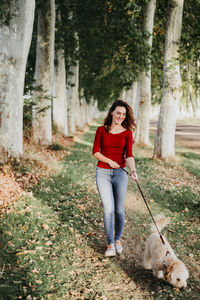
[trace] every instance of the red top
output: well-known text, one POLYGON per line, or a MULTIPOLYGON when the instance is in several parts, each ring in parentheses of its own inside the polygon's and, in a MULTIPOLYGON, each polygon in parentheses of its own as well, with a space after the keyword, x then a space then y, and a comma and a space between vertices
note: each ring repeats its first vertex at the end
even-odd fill
MULTIPOLYGON (((96 133, 94 141, 93 150, 93 155, 97 152, 99 152, 106 157, 118 163, 121 167, 125 167, 126 165, 126 161, 125 156, 126 158, 131 157, 133 157, 132 150, 133 140, 133 136, 132 131, 128 130, 126 130, 120 133, 114 134, 107 132, 104 126, 100 126, 102 127, 98 127, 96 133)), ((99 161, 98 162, 97 166, 101 168, 110 169, 112 169, 109 164, 99 161)))

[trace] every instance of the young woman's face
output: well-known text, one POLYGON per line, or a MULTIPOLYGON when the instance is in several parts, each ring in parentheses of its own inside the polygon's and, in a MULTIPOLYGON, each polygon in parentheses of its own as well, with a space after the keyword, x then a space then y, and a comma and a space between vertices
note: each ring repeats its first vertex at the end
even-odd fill
POLYGON ((113 118, 112 120, 115 124, 120 125, 121 125, 121 123, 125 120, 126 116, 126 108, 122 106, 117 106, 113 112, 111 114, 113 118))

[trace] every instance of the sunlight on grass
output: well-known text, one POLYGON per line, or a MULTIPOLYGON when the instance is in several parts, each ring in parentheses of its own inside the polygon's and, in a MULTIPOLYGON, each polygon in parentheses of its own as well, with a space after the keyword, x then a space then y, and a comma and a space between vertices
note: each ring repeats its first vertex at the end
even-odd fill
POLYGON ((77 137, 75 137, 74 140, 76 142, 80 144, 81 144, 92 147, 94 145, 90 142, 88 142, 84 140, 77 137))

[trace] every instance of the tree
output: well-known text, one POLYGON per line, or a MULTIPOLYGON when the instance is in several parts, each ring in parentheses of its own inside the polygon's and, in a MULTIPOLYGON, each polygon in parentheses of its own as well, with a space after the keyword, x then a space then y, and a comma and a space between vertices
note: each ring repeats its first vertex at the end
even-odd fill
POLYGON ((47 0, 39 3, 38 10, 38 22, 37 45, 36 65, 35 70, 35 82, 38 89, 35 93, 35 96, 37 101, 37 105, 33 107, 33 134, 34 142, 43 145, 49 145, 52 143, 51 114, 52 87, 53 74, 54 54, 54 44, 55 22, 55 0, 47 0))
POLYGON ((4 20, 0 20, 0 28, 1 32, 0 45, 0 87, 1 93, 0 116, 0 153, 4 161, 8 157, 12 157, 17 158, 21 156, 23 152, 23 93, 24 87, 25 69, 32 35, 35 5, 35 1, 33 0, 28 1, 20 0, 10 1, 10 6, 8 5, 7 15, 4 20))
POLYGON ((181 72, 183 83, 184 89, 184 98, 188 100, 191 104, 193 112, 194 118, 195 118, 196 109, 198 104, 199 91, 200 83, 200 74, 199 70, 200 62, 200 47, 199 43, 200 37, 200 13, 199 15, 200 7, 200 0, 191 1, 193 0, 189 0, 184 2, 183 21, 183 25, 181 39, 180 52, 181 72))
POLYGON ((55 58, 54 62, 55 68, 54 67, 55 73, 53 85, 55 89, 55 94, 53 98, 53 122, 57 125, 58 129, 63 136, 68 136, 68 131, 67 108, 67 103, 66 84, 67 86, 66 77, 66 70, 64 45, 63 41, 64 35, 62 24, 62 17, 59 4, 57 5, 56 14, 56 21, 55 44, 55 58))
POLYGON ((98 100, 98 105, 100 109, 104 109, 112 101, 118 98, 123 88, 128 89, 132 84, 135 79, 137 79, 140 73, 147 65, 147 60, 148 48, 142 30, 142 25, 141 18, 143 5, 147 1, 132 1, 128 0, 118 1, 113 0, 109 1, 96 0, 91 4, 91 0, 87 0, 83 2, 80 2, 75 11, 77 30, 79 38, 79 42, 80 48, 79 52, 80 74, 80 88, 84 90, 84 95, 87 101, 93 97, 98 100))
POLYGON ((182 94, 181 85, 181 79, 179 63, 179 55, 178 51, 180 42, 182 22, 183 4, 183 0, 168 0, 168 15, 166 35, 165 46, 163 86, 162 98, 157 129, 155 144, 154 149, 154 157, 165 159, 169 157, 174 155, 174 144, 175 136, 176 118, 176 114, 179 102, 182 94))
MULTIPOLYGON (((145 72, 144 70, 142 73, 140 79, 140 98, 138 107, 137 126, 135 140, 137 143, 141 143, 147 145, 149 144, 149 125, 150 121, 151 103, 151 63, 149 60, 149 70, 145 72)), ((144 15, 144 29, 147 33, 147 42, 149 46, 149 51, 151 51, 152 45, 152 37, 154 18, 154 14, 156 6, 156 0, 149 0, 147 4, 146 5, 144 15)))
POLYGON ((76 109, 80 107, 78 106, 79 96, 78 92, 79 84, 79 64, 77 60, 76 62, 72 62, 72 63, 69 70, 71 70, 70 71, 68 75, 68 92, 67 96, 68 102, 68 121, 69 135, 72 136, 74 135, 76 127, 77 122, 76 117, 77 113, 76 109))
POLYGON ((64 50, 62 49, 57 49, 55 53, 55 88, 56 92, 55 93, 55 97, 53 100, 53 120, 57 126, 60 132, 63 136, 68 136, 68 132, 67 113, 67 105, 66 84, 66 74, 65 63, 64 50))

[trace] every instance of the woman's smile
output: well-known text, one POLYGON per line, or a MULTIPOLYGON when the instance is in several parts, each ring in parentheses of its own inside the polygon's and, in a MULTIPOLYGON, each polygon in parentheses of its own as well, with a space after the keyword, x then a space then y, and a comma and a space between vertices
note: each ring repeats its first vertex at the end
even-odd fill
POLYGON ((124 107, 119 107, 119 106, 112 112, 113 122, 119 124, 120 124, 125 120, 126 116, 126 108, 124 107))

